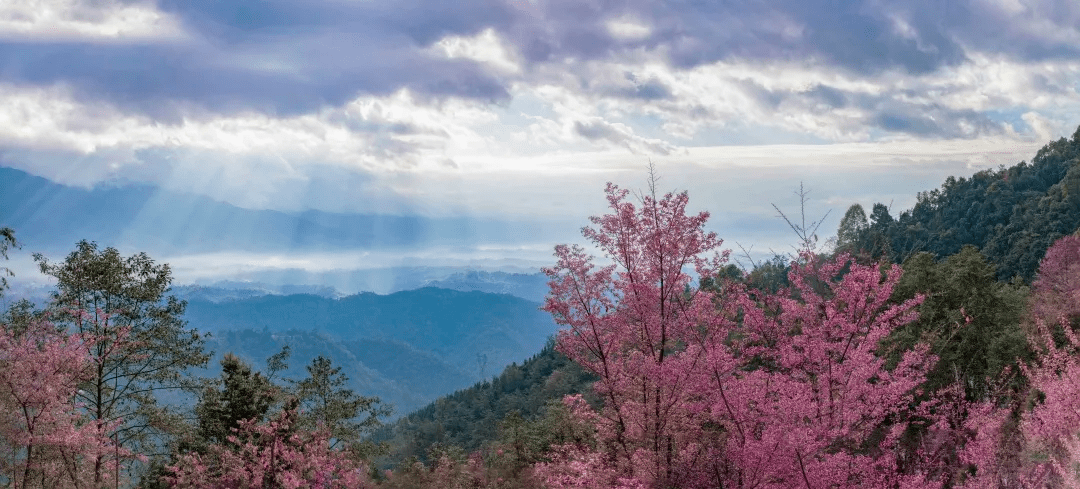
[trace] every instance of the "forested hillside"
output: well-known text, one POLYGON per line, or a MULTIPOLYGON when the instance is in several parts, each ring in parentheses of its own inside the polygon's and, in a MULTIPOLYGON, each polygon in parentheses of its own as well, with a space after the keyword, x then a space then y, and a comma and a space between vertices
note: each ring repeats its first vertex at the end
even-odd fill
POLYGON ((230 353, 250 364, 259 367, 263 366, 266 360, 286 347, 290 348, 290 356, 286 363, 288 367, 278 374, 281 378, 300 379, 305 376, 304 367, 317 357, 322 356, 333 361, 349 379, 347 387, 368 396, 378 396, 386 406, 393 408, 391 418, 406 414, 427 404, 449 391, 472 384, 477 374, 473 371, 462 371, 434 353, 421 351, 405 343, 383 340, 364 339, 344 341, 312 330, 267 331, 246 329, 217 331, 206 340, 206 349, 213 354, 208 368, 198 374, 213 378, 220 369, 218 363, 225 355, 230 353))
POLYGON ((411 456, 428 462, 430 448, 434 446, 458 447, 468 453, 481 449, 484 444, 498 439, 500 423, 512 412, 523 420, 535 420, 541 415, 548 402, 561 400, 564 395, 585 392, 596 378, 555 350, 551 341, 542 351, 520 364, 515 363, 505 368, 500 375, 444 397, 376 431, 370 439, 389 444, 389 454, 380 462, 385 466, 395 466, 411 456))
POLYGON ((1031 160, 1006 168, 980 171, 969 178, 951 177, 938 189, 920 193, 914 207, 893 218, 884 204, 875 204, 862 238, 877 255, 885 254, 893 263, 900 263, 922 250, 940 258, 957 253, 965 245, 975 245, 997 267, 997 277, 1004 280, 1019 277, 1029 283, 1033 279, 1043 253, 1056 240, 1075 231, 1080 225, 1080 128, 1070 139, 1063 138, 1043 146, 1031 160))

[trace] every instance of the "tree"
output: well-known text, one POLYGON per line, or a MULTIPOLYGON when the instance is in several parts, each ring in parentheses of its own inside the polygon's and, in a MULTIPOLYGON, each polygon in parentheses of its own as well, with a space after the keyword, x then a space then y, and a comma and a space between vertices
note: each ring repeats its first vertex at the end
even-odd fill
POLYGON ((891 358, 896 362, 902 353, 919 343, 927 343, 939 360, 928 375, 924 390, 930 395, 955 383, 963 385, 966 399, 982 400, 994 386, 995 381, 1009 368, 1015 369, 1019 360, 1030 359, 1027 337, 1022 327, 1027 292, 1026 287, 997 281, 995 269, 975 247, 965 246, 957 253, 939 261, 927 252, 918 253, 903 263, 904 274, 894 291, 893 299, 897 304, 922 294, 926 299, 919 305, 919 319, 892 331, 887 341, 892 347, 891 358))
POLYGON ((224 444, 211 444, 208 457, 195 452, 182 455, 178 463, 167 468, 173 474, 167 477, 171 487, 184 488, 283 488, 294 489, 303 487, 351 489, 369 487, 365 468, 357 463, 354 457, 345 451, 330 448, 330 434, 327 430, 308 431, 298 427, 297 404, 295 400, 268 422, 260 422, 253 419, 243 420, 224 444))
POLYGON ((1047 251, 1040 265, 1038 275, 1032 286, 1031 314, 1034 320, 1040 320, 1048 324, 1056 324, 1063 318, 1075 328, 1080 326, 1080 237, 1074 235, 1064 237, 1056 241, 1047 251))
MULTIPOLYGON (((186 303, 166 295, 171 281, 169 265, 158 265, 144 253, 123 258, 115 248, 98 249, 95 243, 81 241, 63 263, 52 264, 40 254, 33 255, 42 272, 57 279, 57 291, 53 295, 49 310, 50 317, 71 334, 95 337, 90 355, 94 368, 78 392, 77 400, 95 423, 112 428, 108 435, 135 453, 152 454, 164 445, 161 437, 175 431, 180 422, 176 414, 157 404, 156 394, 190 386, 183 374, 188 368, 205 365, 208 357, 203 351, 203 339, 181 319, 186 303)), ((93 471, 94 484, 99 485, 106 475, 105 465, 97 464, 93 471)))
POLYGON ((753 301, 743 300, 743 324, 734 333, 745 335, 742 342, 721 343, 709 358, 710 379, 698 391, 709 392, 711 420, 719 426, 724 475, 721 481, 725 487, 784 487, 811 485, 826 487, 883 487, 910 482, 898 471, 895 446, 907 423, 899 418, 912 401, 915 387, 920 384, 933 361, 924 344, 909 351, 894 369, 886 369, 886 359, 877 353, 879 343, 890 331, 915 319, 918 299, 890 305, 889 297, 902 272, 898 267, 863 266, 852 262, 845 254, 827 262, 804 252, 803 263, 792 263, 791 290, 753 301))
POLYGON ((967 487, 985 487, 992 484, 1002 487, 1080 487, 1080 397, 1080 339, 1075 332, 1076 298, 1080 296, 1080 239, 1067 235, 1052 244, 1041 261, 1030 299, 1030 317, 1029 341, 1037 356, 1034 362, 1020 364, 1019 369, 1028 381, 1029 389, 1026 401, 1002 405, 989 400, 974 407, 966 427, 979 433, 974 442, 964 450, 963 456, 975 469, 967 487), (1051 321, 1057 319, 1057 328, 1051 321))
POLYGON ((778 213, 778 217, 781 217, 795 233, 799 240, 799 244, 796 248, 796 254, 791 255, 791 259, 797 259, 800 253, 805 250, 815 252, 817 248, 818 242, 817 230, 831 211, 827 211, 819 220, 806 223, 806 204, 809 200, 809 190, 804 189, 803 185, 800 181, 800 188, 794 193, 799 197, 800 203, 800 221, 794 222, 782 211, 775 204, 771 204, 778 213))
POLYGON ((544 307, 561 324, 568 327, 558 335, 558 350, 600 377, 593 386, 604 404, 598 428, 616 468, 612 474, 624 480, 643 480, 659 486, 679 483, 679 472, 696 454, 682 453, 689 447, 697 446, 690 426, 696 413, 687 398, 697 394, 691 381, 697 367, 705 364, 707 351, 701 344, 714 336, 715 322, 725 318, 716 315, 712 297, 689 288, 690 278, 682 268, 696 265, 701 277, 717 276, 726 256, 715 253, 710 264, 701 256, 719 247, 720 239, 702 229, 709 213, 686 216, 687 193, 642 196, 640 209, 626 201, 629 192, 609 183, 605 192, 612 214, 590 218, 596 228, 586 227, 581 232, 615 263, 596 269, 581 246, 556 246, 557 266, 543 270, 550 278, 551 292, 544 307))
POLYGON ((79 405, 73 402, 79 384, 92 377, 92 365, 87 350, 94 347, 95 339, 87 335, 66 335, 49 323, 35 320, 20 328, 0 327, 0 454, 0 478, 10 487, 82 487, 93 474, 96 464, 104 469, 103 483, 119 476, 119 462, 131 458, 131 453, 116 446, 107 434, 113 426, 88 421, 79 405))
MULTIPOLYGON (((0 257, 7 261, 9 248, 18 247, 18 243, 15 238, 13 229, 6 227, 0 227, 0 257)), ((8 267, 0 267, 0 297, 2 297, 4 290, 8 287, 7 277, 14 275, 8 267)))
POLYGON ((841 251, 856 252, 864 250, 866 243, 865 243, 869 229, 869 224, 865 212, 860 204, 856 203, 849 207, 839 224, 837 232, 837 250, 841 251))
POLYGON ((853 264, 846 254, 826 262, 809 252, 809 241, 804 242, 804 251, 791 265, 789 289, 749 296, 743 284, 732 283, 720 290, 692 289, 685 267, 694 266, 701 277, 716 277, 722 269, 726 253, 716 253, 721 241, 703 230, 708 214, 686 215, 687 194, 645 195, 639 207, 627 201, 628 192, 608 183, 610 214, 592 218, 593 226, 582 233, 613 262, 599 268, 580 246, 556 246, 557 266, 546 269, 552 290, 544 306, 565 329, 558 334, 558 349, 600 377, 594 387, 604 405, 597 411, 575 401, 574 415, 597 428, 598 449, 570 445, 557 460, 542 467, 553 487, 789 487, 813 484, 825 487, 885 486, 912 482, 919 477, 898 474, 894 446, 906 423, 895 418, 909 405, 932 360, 925 345, 910 350, 892 371, 885 368, 885 358, 877 355, 878 344, 892 329, 916 319, 917 298, 896 305, 888 302, 902 270, 853 264))
POLYGON ((381 425, 378 418, 389 415, 391 409, 381 406, 378 397, 365 397, 355 395, 352 390, 342 387, 348 383, 348 378, 340 372, 340 367, 333 367, 331 360, 320 355, 306 367, 309 377, 295 384, 295 392, 301 407, 299 425, 305 429, 311 430, 324 429, 330 434, 330 448, 349 447, 358 455, 373 455, 378 447, 362 441, 362 435, 381 425), (358 419, 363 413, 364 419, 358 419))
POLYGON ((241 426, 241 422, 249 420, 262 421, 269 410, 276 396, 277 387, 259 372, 253 372, 250 366, 231 353, 227 353, 221 360, 222 372, 218 383, 220 387, 206 386, 195 408, 197 422, 195 448, 198 452, 213 444, 225 444, 230 436, 241 426))

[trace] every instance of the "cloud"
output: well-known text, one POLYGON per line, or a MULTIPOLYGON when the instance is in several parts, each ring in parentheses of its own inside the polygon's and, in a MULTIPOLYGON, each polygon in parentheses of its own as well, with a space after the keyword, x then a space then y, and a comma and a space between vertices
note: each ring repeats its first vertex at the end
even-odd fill
MULTIPOLYGON (((1070 130, 1080 109, 1080 5, 1062 0, 853 1, 828 4, 791 0, 723 3, 587 2, 563 0, 404 1, 166 0, 19 0, 0 8, 0 152, 3 162, 62 182, 88 185, 122 179, 196 192, 249 207, 437 213, 574 213, 579 197, 517 199, 534 181, 587 193, 638 170, 644 159, 679 159, 704 148, 786 143, 911 145, 947 143, 1032 145, 1070 130), (51 6, 49 15, 30 14, 39 5, 51 6)), ((853 154, 839 152, 818 163, 831 171, 853 154)), ((961 159, 917 159, 920 165, 952 165, 961 159)), ((768 148, 793 160, 805 160, 809 145, 799 154, 768 148)))
POLYGON ((34 42, 63 41, 104 42, 159 41, 174 41, 184 38, 185 34, 177 19, 158 10, 152 2, 146 1, 126 2, 114 0, 6 0, 0 7, 0 39, 19 40, 34 42))
MULTIPOLYGON (((945 78, 998 66, 1014 71, 1038 66, 1071 67, 1080 42, 1080 7, 1065 1, 960 0, 946 3, 924 0, 838 2, 826 8, 812 2, 789 0, 750 3, 656 4, 647 2, 587 3, 565 0, 455 2, 374 0, 368 2, 256 0, 173 0, 125 2, 114 0, 19 0, 0 10, 0 22, 37 27, 8 30, 0 46, 0 82, 69 87, 79 99, 95 100, 168 123, 196 114, 236 114, 255 110, 275 118, 309 114, 367 96, 386 96, 404 89, 431 103, 457 97, 505 107, 516 95, 547 84, 574 90, 588 100, 610 102, 608 123, 627 123, 619 117, 635 113, 661 119, 667 136, 691 138, 708 127, 723 127, 748 116, 750 123, 844 140, 872 137, 872 132, 855 128, 862 123, 885 133, 925 134, 937 125, 951 135, 968 133, 938 119, 933 125, 896 112, 916 112, 929 104, 912 102, 871 114, 867 100, 914 90, 937 91, 948 97, 969 97, 967 105, 937 101, 953 112, 1005 106, 1019 98, 1006 96, 980 102, 975 97, 992 95, 975 83, 956 83, 945 78), (42 36, 48 32, 77 32, 59 25, 92 25, 98 34, 42 36), (802 87, 774 86, 793 71, 802 87), (824 111, 854 108, 855 113, 829 117, 824 111), (115 37, 115 43, 83 42, 88 37, 115 37), (808 108, 810 116, 786 117, 786 111, 808 108), (150 42, 147 33, 170 38, 173 42, 150 42)), ((1023 80, 1021 91, 1063 89, 1058 72, 1023 80)), ((996 130, 963 117, 969 127, 996 130)))
POLYGON ((642 138, 634 134, 632 129, 623 124, 613 124, 597 119, 586 121, 574 121, 573 126, 574 133, 591 141, 604 141, 613 145, 626 147, 633 153, 649 153, 663 155, 667 155, 676 150, 674 146, 660 140, 642 138))

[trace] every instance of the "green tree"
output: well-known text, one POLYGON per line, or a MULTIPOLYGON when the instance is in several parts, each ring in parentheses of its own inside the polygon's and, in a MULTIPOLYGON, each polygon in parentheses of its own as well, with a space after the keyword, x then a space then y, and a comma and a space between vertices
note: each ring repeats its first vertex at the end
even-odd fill
POLYGON ((195 409, 197 423, 196 438, 193 449, 200 451, 211 444, 225 444, 229 436, 240 427, 240 421, 248 420, 263 421, 275 399, 277 388, 271 381, 232 353, 226 353, 221 362, 222 372, 216 386, 208 386, 204 389, 195 409))
POLYGON ((745 281, 751 288, 766 294, 774 294, 790 285, 788 276, 791 268, 790 267, 791 261, 786 257, 782 255, 776 254, 771 259, 757 263, 753 270, 749 272, 745 281))
MULTIPOLYGON (((90 353, 94 366, 92 378, 80 387, 76 401, 81 403, 92 421, 107 426, 117 426, 109 435, 134 453, 160 454, 170 436, 178 432, 184 424, 178 413, 157 403, 157 395, 194 386, 194 381, 185 374, 190 367, 205 366, 208 356, 203 352, 204 339, 181 319, 187 303, 167 295, 172 277, 169 265, 158 265, 143 252, 125 258, 114 248, 98 249, 96 243, 81 241, 62 263, 53 264, 40 254, 33 255, 43 273, 57 278, 57 288, 48 307, 49 318, 72 333, 89 334, 98 339, 90 353)), ((95 471, 95 485, 104 478, 99 466, 95 471)))
POLYGON ((916 254, 903 263, 904 274, 894 290, 893 301, 901 302, 922 293, 925 298, 919 309, 918 319, 895 330, 889 338, 897 348, 893 353, 895 362, 899 360, 899 355, 921 341, 929 344, 939 360, 927 376, 926 391, 932 393, 953 383, 963 385, 969 400, 983 400, 991 381, 998 378, 1007 367, 1017 365, 1018 359, 1029 357, 1027 338, 1022 325, 1028 288, 1017 283, 997 282, 995 269, 975 247, 968 245, 955 254, 939 262, 928 252, 916 254))
POLYGON ((856 203, 849 207, 839 224, 837 232, 837 252, 858 252, 864 250, 866 246, 865 242, 869 231, 869 224, 864 209, 860 204, 856 203))
POLYGON ((890 230, 895 222, 889 211, 888 207, 881 203, 875 203, 872 209, 871 214, 869 219, 870 223, 866 233, 866 240, 864 244, 869 252, 871 257, 875 259, 882 257, 890 257, 892 253, 892 246, 889 234, 890 230))
MULTIPOLYGON (((6 227, 0 227, 0 257, 7 261, 9 248, 18 248, 18 243, 15 238, 13 229, 6 227)), ((0 267, 0 297, 2 297, 4 290, 8 287, 7 277, 14 275, 8 267, 0 267)))
POLYGON ((362 436, 380 426, 379 417, 389 416, 391 412, 389 408, 381 405, 379 398, 358 396, 350 389, 344 388, 349 378, 340 372, 340 367, 333 367, 331 359, 319 355, 307 366, 308 378, 295 383, 295 393, 301 407, 300 426, 308 430, 324 428, 330 432, 331 449, 342 445, 350 447, 354 453, 366 457, 376 455, 379 447, 371 443, 363 443, 362 436))

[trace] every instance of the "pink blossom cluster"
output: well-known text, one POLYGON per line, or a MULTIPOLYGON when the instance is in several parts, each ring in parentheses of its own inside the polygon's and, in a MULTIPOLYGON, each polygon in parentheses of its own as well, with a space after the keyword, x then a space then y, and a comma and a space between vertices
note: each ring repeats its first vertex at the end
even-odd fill
POLYGON ((74 398, 80 383, 87 380, 94 365, 91 349, 100 346, 97 339, 89 335, 67 334, 45 320, 35 320, 21 326, 0 325, 0 455, 0 476, 9 487, 47 487, 64 488, 85 486, 99 474, 115 477, 117 464, 132 457, 128 451, 116 446, 110 436, 117 423, 106 425, 91 421, 74 398))
MULTIPOLYGON (((606 190, 611 213, 593 219, 583 233, 608 259, 602 266, 580 246, 557 246, 557 265, 546 270, 552 290, 544 307, 565 327, 559 334, 558 349, 600 377, 594 386, 603 406, 594 411, 577 398, 568 399, 580 420, 597 426, 597 447, 559 446, 553 460, 536 468, 552 487, 995 487, 1075 486, 1078 482, 1080 411, 1076 338, 1066 320, 1067 345, 1057 347, 1044 326, 1034 338, 1045 353, 1038 364, 1024 369, 1034 391, 1045 397, 1026 412, 998 405, 968 403, 956 388, 927 397, 918 390, 936 359, 924 344, 907 351, 897 365, 886 365, 881 342, 897 327, 915 320, 919 297, 898 304, 889 300, 902 272, 900 266, 859 265, 843 254, 828 259, 805 251, 792 265, 789 288, 773 295, 753 290, 739 280, 721 280, 708 288, 693 287, 688 271, 692 266, 700 277, 719 277, 727 255, 717 251, 722 241, 703 227, 709 214, 686 215, 687 194, 647 195, 632 204, 628 192, 610 184, 606 190), (922 433, 913 442, 904 433, 922 433)), ((1048 251, 1031 306, 1035 315, 1080 313, 1080 239, 1069 237, 1048 251)))

